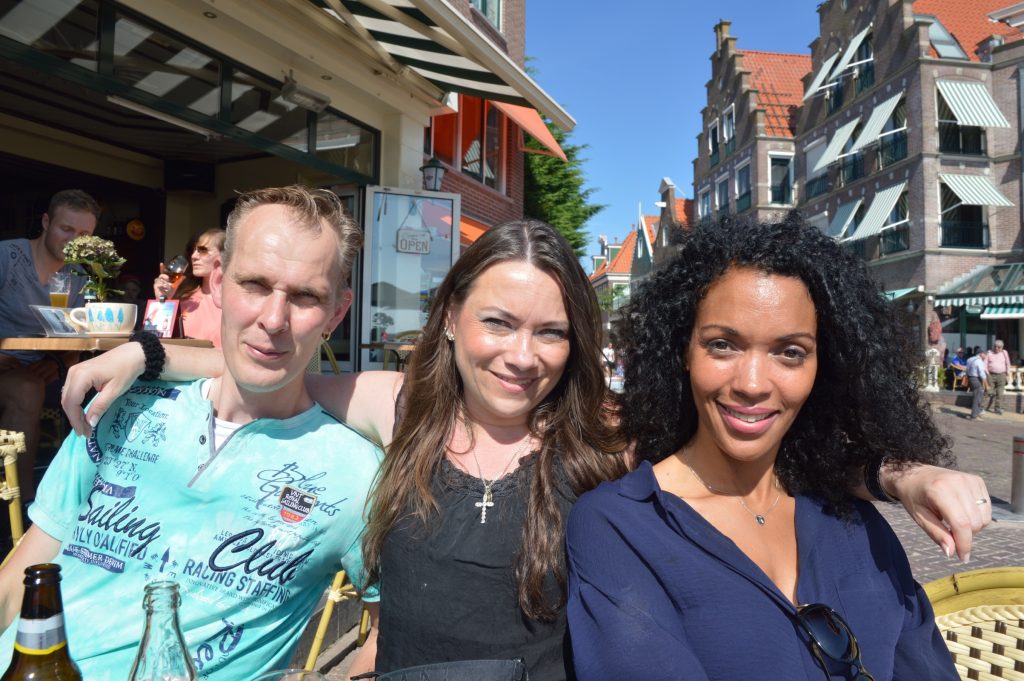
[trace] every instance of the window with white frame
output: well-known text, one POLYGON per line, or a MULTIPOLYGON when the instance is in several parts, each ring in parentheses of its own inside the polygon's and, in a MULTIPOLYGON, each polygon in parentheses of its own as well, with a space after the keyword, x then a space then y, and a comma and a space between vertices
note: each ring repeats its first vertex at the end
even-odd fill
POLYGON ((500 30, 501 28, 500 20, 501 8, 501 0, 470 0, 470 4, 488 19, 491 24, 500 30))
POLYGON ((771 191, 771 203, 778 205, 793 205, 793 183, 794 173, 792 156, 783 156, 769 155, 771 191))
POLYGON ((735 109, 733 105, 730 105, 723 116, 722 121, 722 136, 725 148, 727 154, 731 153, 735 147, 735 109))
POLYGON ((716 156, 719 152, 719 126, 717 120, 710 124, 708 133, 709 147, 709 151, 712 156, 716 156))
POLYGON ((425 134, 424 143, 425 156, 433 156, 490 187, 500 191, 505 191, 504 176, 506 148, 505 141, 505 115, 489 101, 467 95, 461 95, 458 113, 435 116, 425 134))
POLYGON ((699 218, 704 219, 709 219, 712 213, 711 204, 711 196, 710 189, 706 188, 700 192, 698 206, 699 218))
POLYGON ((728 177, 722 177, 717 184, 716 197, 717 209, 719 216, 727 214, 729 210, 729 182, 728 177))

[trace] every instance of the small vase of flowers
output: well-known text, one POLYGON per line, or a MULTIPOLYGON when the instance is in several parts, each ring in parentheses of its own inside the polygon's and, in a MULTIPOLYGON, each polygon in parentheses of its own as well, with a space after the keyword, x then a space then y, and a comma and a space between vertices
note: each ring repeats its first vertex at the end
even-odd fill
POLYGON ((102 302, 111 294, 120 294, 124 292, 109 287, 109 283, 118 276, 126 260, 118 254, 114 245, 111 241, 98 237, 89 235, 79 237, 67 243, 64 248, 65 262, 69 264, 76 264, 81 266, 88 281, 82 288, 82 294, 92 293, 97 301, 102 302))

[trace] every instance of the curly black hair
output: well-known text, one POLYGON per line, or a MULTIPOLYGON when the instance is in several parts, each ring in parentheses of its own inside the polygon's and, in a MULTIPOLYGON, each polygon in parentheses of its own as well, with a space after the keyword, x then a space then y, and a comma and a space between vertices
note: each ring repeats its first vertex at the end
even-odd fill
POLYGON ((916 378, 920 354, 898 312, 871 279, 864 262, 793 212, 777 224, 729 219, 696 227, 680 238, 677 255, 650 275, 622 309, 617 334, 625 371, 625 390, 619 397, 622 433, 634 443, 637 460, 659 461, 680 449, 696 432, 698 420, 685 360, 698 307, 712 283, 733 267, 749 267, 766 273, 799 278, 808 288, 816 310, 818 370, 811 393, 782 442, 776 464, 776 474, 790 492, 819 497, 840 514, 849 509, 847 491, 855 486, 868 462, 883 456, 896 463, 915 462, 950 465, 949 442, 937 429, 919 393, 916 378))

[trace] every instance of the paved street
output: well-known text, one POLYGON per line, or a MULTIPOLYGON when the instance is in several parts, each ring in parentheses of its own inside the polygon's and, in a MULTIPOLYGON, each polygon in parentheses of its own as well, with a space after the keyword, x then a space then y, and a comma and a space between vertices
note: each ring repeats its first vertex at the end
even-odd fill
POLYGON ((962 407, 936 404, 934 408, 935 419, 941 429, 955 439, 954 450, 960 469, 981 475, 985 479, 992 497, 995 522, 976 538, 969 565, 962 565, 957 558, 947 559, 936 545, 924 534, 901 508, 881 504, 883 513, 893 526, 907 551, 915 577, 921 583, 967 569, 1024 564, 1024 516, 1015 516, 1009 512, 1011 485, 1011 456, 1013 435, 1024 435, 1024 415, 1006 413, 1001 417, 987 412, 981 421, 966 420, 970 410, 962 407))

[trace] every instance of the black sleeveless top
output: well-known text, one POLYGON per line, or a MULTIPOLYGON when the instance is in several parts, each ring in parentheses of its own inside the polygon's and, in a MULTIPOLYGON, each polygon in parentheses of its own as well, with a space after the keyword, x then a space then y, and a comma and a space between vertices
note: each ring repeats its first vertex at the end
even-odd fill
MULTIPOLYGON (((562 607, 554 621, 542 622, 526 618, 519 606, 514 569, 519 550, 536 454, 523 458, 520 467, 492 485, 493 507, 487 508, 486 523, 481 523, 482 482, 443 459, 433 481, 433 491, 441 512, 425 526, 414 518, 401 520, 387 537, 382 548, 380 582, 380 618, 376 666, 378 673, 428 663, 468 659, 493 659, 524 658, 532 681, 560 681, 572 677, 568 648, 565 611, 562 607)), ((575 499, 557 463, 557 498, 563 524, 575 499)), ((545 583, 545 594, 551 603, 558 603, 560 595, 556 580, 550 574, 545 583)))

